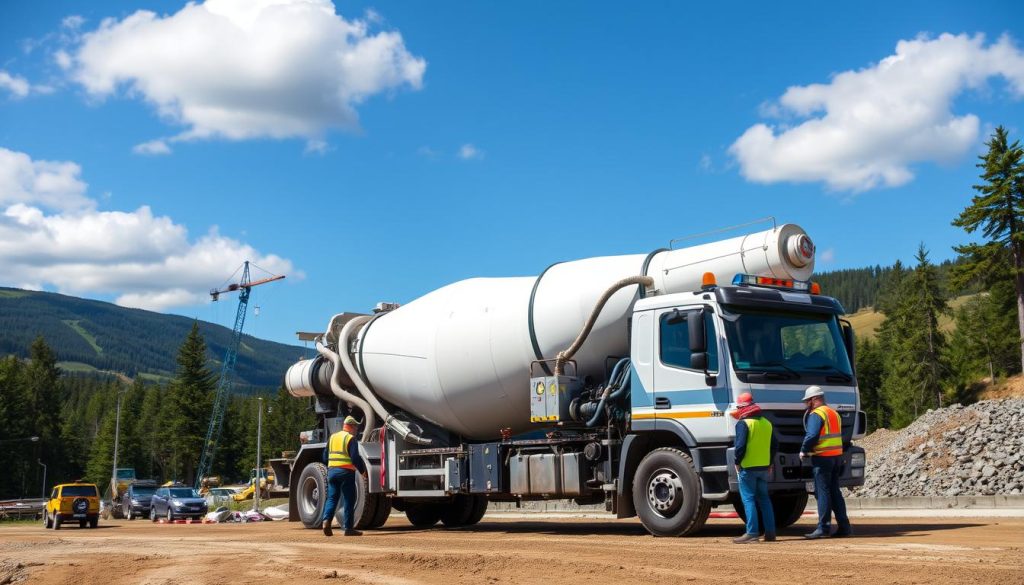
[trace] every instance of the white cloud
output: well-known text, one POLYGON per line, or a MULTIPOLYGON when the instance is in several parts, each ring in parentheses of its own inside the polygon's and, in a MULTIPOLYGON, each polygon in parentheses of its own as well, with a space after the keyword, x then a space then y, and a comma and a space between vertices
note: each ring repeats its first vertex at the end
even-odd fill
POLYGON ((898 186, 913 179, 911 165, 921 162, 948 162, 963 156, 979 139, 979 118, 973 114, 956 115, 951 111, 953 99, 967 90, 982 88, 992 77, 1004 77, 1014 98, 1024 97, 1024 55, 1007 35, 986 46, 984 35, 973 36, 944 34, 934 39, 923 37, 898 42, 894 54, 865 69, 837 73, 829 83, 790 87, 777 102, 761 106, 762 114, 790 115, 803 120, 793 126, 757 124, 747 129, 730 148, 747 180, 764 183, 824 181, 831 189, 857 192, 881 186, 898 186))
POLYGON ((26 79, 18 76, 12 75, 6 71, 0 69, 0 88, 8 91, 16 98, 21 98, 26 97, 30 93, 31 85, 26 79))
POLYGON ((371 96, 404 88, 420 89, 426 66, 425 60, 408 52, 398 31, 371 31, 371 20, 348 20, 336 14, 331 0, 208 0, 204 3, 189 3, 175 14, 161 16, 142 9, 122 19, 105 19, 96 30, 84 33, 69 55, 69 74, 93 97, 104 98, 125 89, 128 96, 140 96, 154 106, 163 118, 187 127, 176 139, 185 140, 217 137, 238 140, 259 137, 320 139, 329 128, 353 129, 358 126, 356 107, 371 96))
POLYGON ((27 154, 10 150, 0 147, 0 207, 19 203, 38 204, 50 209, 71 210, 94 207, 94 202, 85 196, 86 184, 80 179, 81 169, 76 163, 39 160, 34 162, 27 154))
POLYGON ((135 145, 132 150, 134 154, 157 156, 170 154, 172 151, 168 144, 163 140, 157 139, 135 145))
POLYGON ((828 248, 816 254, 816 260, 821 263, 828 264, 835 262, 835 252, 834 248, 828 248))
POLYGON ((331 147, 326 141, 318 139, 311 139, 308 140, 304 149, 304 154, 311 154, 324 155, 331 151, 331 147))
POLYGON ((250 245, 221 235, 213 228, 197 239, 189 238, 188 230, 168 217, 155 215, 147 205, 132 211, 98 211, 94 202, 85 197, 86 185, 79 178, 80 166, 69 162, 32 161, 26 154, 0 148, 0 267, 0 283, 36 289, 54 287, 64 293, 79 295, 97 294, 114 296, 120 305, 157 310, 205 302, 210 284, 219 282, 246 259, 272 272, 297 276, 290 261, 275 255, 261 253, 250 245), (87 203, 71 207, 65 204, 73 199, 87 203), (39 188, 26 190, 26 185, 39 188))
POLYGON ((472 144, 467 143, 461 146, 457 155, 460 159, 467 160, 482 159, 484 156, 484 152, 472 144))
POLYGON ((62 28, 73 31, 77 31, 87 21, 82 15, 70 15, 62 19, 61 24, 62 28))

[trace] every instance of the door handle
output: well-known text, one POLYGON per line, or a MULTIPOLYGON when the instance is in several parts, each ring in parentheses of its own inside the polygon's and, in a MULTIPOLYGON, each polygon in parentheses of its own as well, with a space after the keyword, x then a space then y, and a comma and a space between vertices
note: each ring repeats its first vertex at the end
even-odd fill
POLYGON ((667 409, 671 408, 671 402, 669 398, 663 397, 658 397, 655 401, 655 409, 667 409))

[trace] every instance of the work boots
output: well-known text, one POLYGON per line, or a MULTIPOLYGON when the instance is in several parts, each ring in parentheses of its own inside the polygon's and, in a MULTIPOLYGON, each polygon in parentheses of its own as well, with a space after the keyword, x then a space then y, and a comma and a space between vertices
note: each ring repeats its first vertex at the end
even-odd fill
POLYGON ((323 534, 328 537, 333 536, 332 526, 331 528, 332 520, 326 520, 322 522, 322 526, 323 534))
POLYGON ((353 528, 354 529, 346 529, 344 532, 344 536, 362 536, 363 534, 362 532, 353 528))
POLYGON ((756 534, 745 534, 733 540, 734 544, 750 544, 759 542, 759 536, 756 534))

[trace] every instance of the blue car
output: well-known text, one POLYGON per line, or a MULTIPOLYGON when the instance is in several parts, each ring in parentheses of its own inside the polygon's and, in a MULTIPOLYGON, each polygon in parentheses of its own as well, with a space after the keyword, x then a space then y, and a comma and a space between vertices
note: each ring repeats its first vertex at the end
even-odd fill
POLYGON ((121 499, 121 516, 129 520, 133 520, 139 517, 145 516, 150 510, 152 506, 151 499, 157 488, 156 482, 141 480, 130 484, 121 499))
POLYGON ((149 511, 150 519, 155 522, 159 518, 163 517, 170 521, 183 518, 198 519, 206 515, 208 508, 206 500, 197 493, 193 488, 184 486, 159 487, 151 498, 151 506, 149 511))

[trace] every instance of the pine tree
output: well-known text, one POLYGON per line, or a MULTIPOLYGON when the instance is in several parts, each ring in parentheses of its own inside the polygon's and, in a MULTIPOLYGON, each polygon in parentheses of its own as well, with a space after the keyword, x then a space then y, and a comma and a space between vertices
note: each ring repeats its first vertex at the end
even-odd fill
POLYGON ((916 419, 924 408, 942 406, 943 385, 948 371, 944 357, 945 337, 938 325, 938 316, 948 312, 947 298, 940 284, 937 268, 928 260, 927 252, 922 243, 916 256, 917 266, 901 280, 898 294, 889 301, 893 304, 880 330, 880 340, 884 345, 886 356, 882 393, 886 402, 892 409, 892 425, 901 428, 916 419))
POLYGON ((1020 365, 1024 369, 1024 152, 1018 140, 1009 145, 1007 131, 1000 125, 986 144, 989 149, 977 166, 982 169, 983 184, 973 186, 977 193, 971 203, 952 223, 971 234, 980 229, 987 242, 980 244, 969 244, 954 248, 966 259, 955 273, 958 283, 977 279, 990 285, 1001 280, 1013 281, 1016 297, 1017 337, 1020 365))
POLYGON ((194 481, 194 472, 201 454, 209 420, 214 384, 214 377, 207 365, 206 343, 199 331, 198 322, 195 322, 190 332, 181 346, 177 355, 178 372, 171 386, 169 399, 165 402, 168 407, 164 415, 164 421, 171 434, 170 439, 173 454, 171 465, 175 475, 190 484, 194 481))
POLYGON ((61 477, 68 472, 68 467, 65 463, 65 451, 60 440, 61 431, 59 422, 60 408, 63 397, 59 370, 56 357, 41 335, 32 344, 29 351, 30 361, 22 371, 21 385, 25 402, 24 410, 26 429, 31 435, 39 437, 38 446, 38 458, 48 466, 49 473, 56 477, 61 477))
POLYGON ((879 343, 866 337, 858 340, 856 346, 858 351, 855 353, 857 381, 860 392, 862 408, 866 412, 869 429, 883 428, 889 425, 889 409, 881 392, 884 367, 884 356, 879 343))

